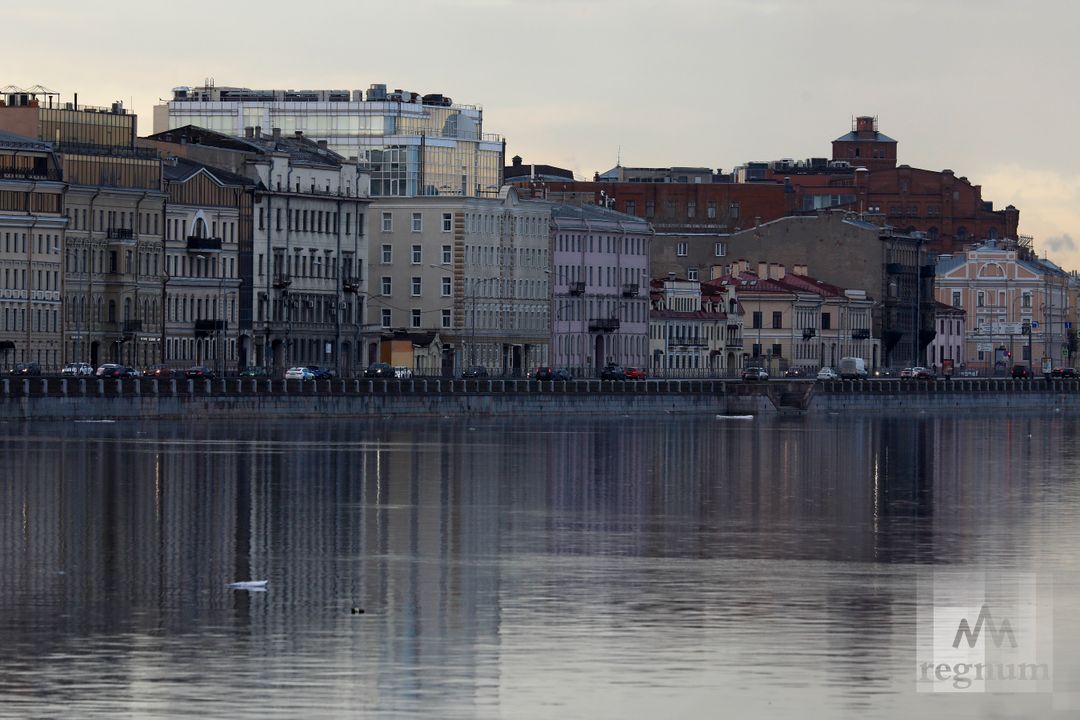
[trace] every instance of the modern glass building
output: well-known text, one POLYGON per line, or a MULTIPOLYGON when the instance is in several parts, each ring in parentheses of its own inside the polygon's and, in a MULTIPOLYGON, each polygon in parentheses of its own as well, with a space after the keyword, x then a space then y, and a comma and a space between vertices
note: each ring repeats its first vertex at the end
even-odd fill
POLYGON ((242 138, 255 127, 265 132, 278 128, 283 135, 302 133, 313 140, 326 142, 329 149, 347 158, 355 158, 370 172, 372 197, 456 196, 497 197, 501 186, 506 142, 499 136, 483 132, 483 111, 477 106, 456 104, 442 94, 420 94, 399 90, 387 92, 385 85, 371 85, 368 90, 256 90, 208 85, 200 88, 179 87, 173 89, 172 100, 155 108, 154 129, 156 134, 191 124, 242 138))

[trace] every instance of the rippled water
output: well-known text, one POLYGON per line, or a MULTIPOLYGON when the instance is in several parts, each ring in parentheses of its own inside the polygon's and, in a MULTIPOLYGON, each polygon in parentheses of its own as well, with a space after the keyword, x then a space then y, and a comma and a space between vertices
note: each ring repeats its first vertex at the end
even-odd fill
POLYGON ((1011 418, 933 415, 764 421, 649 418, 256 423, 80 423, 0 426, 0 717, 590 717, 972 718, 1078 716, 1080 612, 1080 421, 1066 411, 1011 418), (934 568, 1035 572, 1054 579, 1055 694, 1012 695, 916 693, 916 583, 934 568), (269 579, 268 592, 228 590, 226 582, 269 579))

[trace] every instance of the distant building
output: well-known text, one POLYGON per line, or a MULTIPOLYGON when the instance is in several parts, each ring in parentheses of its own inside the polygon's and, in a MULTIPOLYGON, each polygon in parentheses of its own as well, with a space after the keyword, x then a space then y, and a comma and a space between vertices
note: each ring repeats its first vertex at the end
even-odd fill
POLYGON ((64 320, 62 300, 63 260, 66 252, 65 235, 67 219, 64 213, 64 187, 59 160, 48 143, 6 132, 0 131, 0 284, 0 371, 7 371, 15 363, 38 363, 44 371, 58 371, 65 361, 63 338, 64 320))
POLYGON ((276 129, 288 137, 299 131, 313 140, 326 142, 328 149, 347 159, 354 158, 370 172, 372 197, 446 196, 496 197, 502 184, 505 144, 501 137, 484 132, 483 110, 478 106, 454 104, 449 97, 436 93, 423 95, 405 90, 387 91, 386 85, 372 84, 366 92, 359 90, 262 90, 222 86, 174 87, 171 100, 154 108, 155 134, 192 124, 241 138, 257 129, 268 134, 276 129))
MULTIPOLYGON (((519 199, 516 190, 508 186, 500 199, 439 197, 383 198, 373 203, 369 263, 371 288, 367 322, 385 338, 401 333, 438 332, 443 353, 441 372, 458 375, 464 367, 482 365, 493 375, 524 376, 529 367, 548 362, 551 207, 546 203, 519 199)), ((366 349, 370 363, 382 356, 383 351, 374 343, 366 349)))
POLYGON ((237 239, 240 274, 237 363, 271 367, 279 371, 294 365, 326 366, 346 375, 363 365, 365 261, 368 252, 364 217, 369 203, 367 175, 358 171, 357 165, 302 134, 255 133, 238 138, 198 127, 184 127, 157 134, 140 141, 159 150, 249 178, 255 186, 251 225, 241 224, 237 239))
POLYGON ((771 183, 789 188, 793 195, 791 212, 808 212, 832 208, 840 208, 858 213, 865 219, 880 225, 887 225, 906 233, 921 232, 927 237, 930 249, 937 252, 954 252, 975 239, 1018 239, 1019 210, 1010 205, 1002 210, 994 210, 993 203, 982 198, 981 186, 970 183, 966 177, 957 177, 952 170, 936 171, 897 165, 897 141, 878 130, 877 117, 861 116, 854 119, 851 131, 832 141, 832 157, 795 161, 790 159, 749 163, 735 170, 736 180, 750 184, 771 183))
POLYGON ((571 170, 549 165, 523 164, 523 159, 517 155, 512 158, 512 165, 504 168, 504 184, 525 185, 532 183, 541 183, 551 181, 574 181, 574 176, 571 170))
POLYGON ((965 365, 966 313, 962 308, 938 302, 935 306, 934 324, 935 330, 935 336, 927 350, 927 364, 940 369, 946 360, 951 360, 957 369, 965 365))
POLYGON ((578 376, 594 377, 605 364, 611 362, 629 366, 646 367, 649 363, 649 261, 652 230, 648 223, 632 216, 591 205, 556 204, 551 207, 552 287, 551 357, 553 365, 570 369, 578 376))
POLYGON ((673 277, 651 281, 649 349, 651 376, 684 377, 698 375, 714 377, 735 375, 743 366, 743 309, 736 297, 735 283, 705 283, 673 277))
POLYGON ((155 151, 136 146, 137 120, 118 101, 105 108, 60 101, 60 94, 39 87, 34 91, 13 91, 4 96, 0 111, 0 129, 50 143, 59 155, 67 189, 63 208, 69 220, 64 238, 65 358, 75 361, 115 362, 144 367, 160 359, 161 290, 164 252, 163 237, 163 213, 166 197, 162 187, 161 162, 155 151))
POLYGON ((966 319, 963 353, 966 365, 991 373, 1004 374, 1013 363, 1032 364, 1038 373, 1044 360, 1055 366, 1070 364, 1070 341, 1076 330, 1070 326, 1076 310, 1069 304, 1073 277, 1048 260, 1035 258, 1014 242, 988 241, 955 255, 939 257, 936 269, 935 293, 937 301, 965 311, 966 319))

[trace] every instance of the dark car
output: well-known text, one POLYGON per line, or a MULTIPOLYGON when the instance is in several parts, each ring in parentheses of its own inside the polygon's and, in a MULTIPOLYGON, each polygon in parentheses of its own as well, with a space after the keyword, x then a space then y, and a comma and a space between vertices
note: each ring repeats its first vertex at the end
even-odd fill
POLYGON ((792 367, 785 370, 784 375, 785 378, 803 378, 808 377, 808 373, 805 368, 799 367, 792 367))
POLYGON ((184 375, 186 379, 206 379, 213 380, 215 377, 213 370, 205 366, 194 366, 185 371, 184 375))
POLYGON ((335 372, 327 368, 316 366, 308 366, 308 370, 310 370, 316 380, 333 379, 335 376, 335 372))
POLYGON ((913 378, 919 380, 936 380, 936 374, 934 370, 921 366, 913 368, 913 378))
POLYGON ((625 378, 628 380, 647 380, 647 373, 644 369, 635 367, 625 368, 625 378))
POLYGON ((541 367, 535 370, 532 375, 532 379, 544 381, 567 381, 571 380, 571 376, 568 370, 563 368, 541 367))
POLYGON ((1030 379, 1032 376, 1031 371, 1027 365, 1013 365, 1010 374, 1012 379, 1030 379))
POLYGON ((884 367, 880 367, 872 370, 871 376, 875 378, 892 378, 897 377, 898 373, 894 368, 884 367))
POLYGON ((369 378, 381 378, 394 379, 396 376, 393 366, 387 363, 374 363, 366 368, 364 372, 364 377, 369 378))
POLYGON ((1055 379, 1073 379, 1080 377, 1080 373, 1076 369, 1069 367, 1059 367, 1051 369, 1050 378, 1055 379))
POLYGON ((147 369, 144 375, 147 377, 162 379, 172 379, 176 377, 176 371, 164 365, 155 365, 147 369))
POLYGON ((35 363, 18 363, 10 370, 10 374, 14 376, 41 376, 41 369, 39 364, 35 363))
POLYGON ((468 379, 487 378, 488 376, 487 368, 483 366, 470 366, 463 371, 461 377, 464 379, 468 379))
POLYGON ((764 368, 758 367, 747 367, 742 373, 742 380, 746 382, 767 381, 769 378, 768 372, 764 368))
POLYGON ((240 373, 240 377, 245 378, 265 379, 270 378, 271 374, 268 368, 257 366, 246 366, 240 373))
POLYGON ((124 377, 125 367, 118 364, 107 363, 98 367, 95 374, 100 378, 119 378, 124 377))
POLYGON ((600 380, 608 380, 617 381, 626 379, 626 370, 620 365, 611 363, 605 366, 600 372, 600 380))

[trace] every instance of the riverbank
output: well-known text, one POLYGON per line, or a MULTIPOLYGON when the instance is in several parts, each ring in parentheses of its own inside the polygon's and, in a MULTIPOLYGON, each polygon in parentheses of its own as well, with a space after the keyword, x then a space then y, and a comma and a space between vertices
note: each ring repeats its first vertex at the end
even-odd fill
POLYGON ((831 382, 777 381, 754 384, 719 380, 670 380, 637 382, 583 381, 560 383, 513 380, 345 380, 310 382, 235 380, 202 381, 25 379, 0 381, 0 421, 188 418, 231 419, 334 417, 414 417, 455 415, 516 416, 560 414, 631 415, 758 415, 947 411, 1035 410, 1073 407, 1080 401, 1080 381, 983 380, 922 383, 891 381, 831 382))

